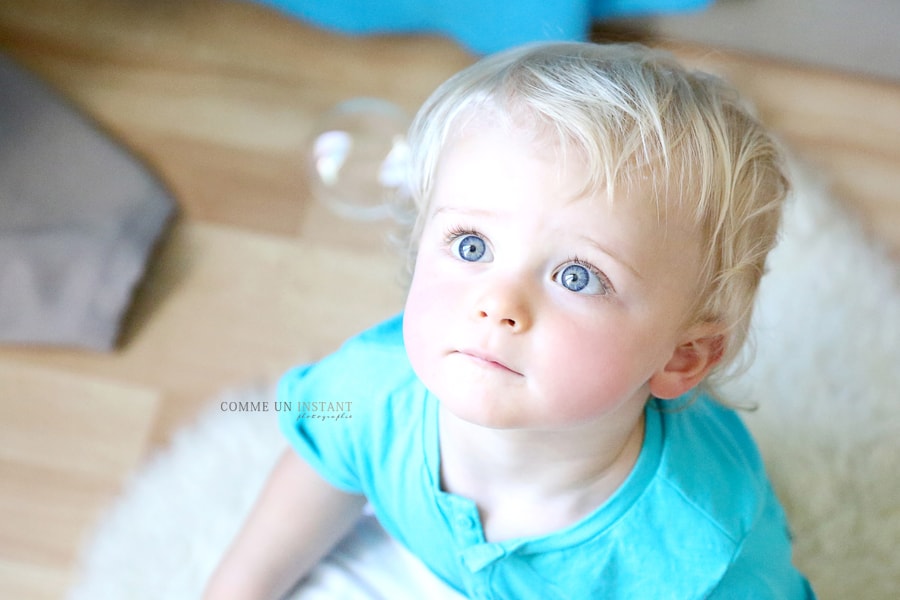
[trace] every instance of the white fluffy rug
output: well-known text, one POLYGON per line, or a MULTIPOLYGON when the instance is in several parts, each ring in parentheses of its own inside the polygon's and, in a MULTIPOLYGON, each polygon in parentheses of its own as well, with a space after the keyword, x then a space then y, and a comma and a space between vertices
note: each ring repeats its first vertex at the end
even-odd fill
MULTIPOLYGON (((809 577, 820 599, 895 599, 900 588, 900 401, 900 268, 866 240, 856 223, 829 198, 823 186, 798 172, 794 197, 788 208, 782 242, 771 257, 771 271, 764 281, 755 322, 757 353, 751 370, 726 388, 733 399, 757 403, 761 409, 745 416, 764 452, 773 479, 791 517, 796 543, 796 562, 809 577)), ((220 400, 259 400, 268 397, 270 390, 247 388, 217 399, 197 423, 179 433, 173 444, 136 473, 120 500, 103 520, 85 551, 72 600, 197 599, 207 576, 247 510, 282 445, 272 414, 221 413, 220 400)), ((317 572, 312 583, 295 597, 304 599, 453 598, 410 557, 385 538, 375 522, 368 518, 317 572)))

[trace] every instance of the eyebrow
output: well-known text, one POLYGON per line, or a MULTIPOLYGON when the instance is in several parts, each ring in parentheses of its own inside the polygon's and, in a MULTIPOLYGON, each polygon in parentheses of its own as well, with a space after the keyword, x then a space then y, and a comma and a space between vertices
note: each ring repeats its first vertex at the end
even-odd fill
POLYGON ((498 217, 497 213, 486 209, 476 208, 461 208, 450 206, 442 206, 433 210, 431 216, 433 217, 443 213, 450 213, 470 216, 493 217, 498 217))
POLYGON ((643 277, 637 269, 616 252, 611 251, 608 247, 585 235, 579 237, 604 254, 608 256, 623 266, 638 278, 643 280, 643 277))

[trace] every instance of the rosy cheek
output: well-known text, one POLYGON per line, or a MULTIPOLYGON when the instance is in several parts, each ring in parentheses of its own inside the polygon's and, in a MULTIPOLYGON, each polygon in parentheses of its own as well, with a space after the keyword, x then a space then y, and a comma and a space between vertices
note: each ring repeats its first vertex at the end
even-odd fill
POLYGON ((440 273, 433 259, 420 258, 408 294, 405 309, 407 313, 412 312, 419 316, 426 314, 440 313, 447 302, 447 296, 452 286, 448 277, 440 273))
POLYGON ((545 353, 546 361, 542 369, 549 381, 551 389, 559 390, 561 401, 571 401, 574 405, 569 407, 574 411, 591 407, 598 399, 611 396, 616 397, 630 386, 631 368, 627 361, 629 340, 613 327, 602 327, 595 331, 589 331, 582 327, 575 330, 560 323, 558 331, 561 335, 544 345, 551 351, 545 353))
POLYGON ((407 308, 404 314, 403 331, 404 345, 410 363, 417 374, 422 375, 423 362, 426 354, 423 343, 422 323, 425 321, 415 307, 408 303, 407 308))
POLYGON ((436 294, 434 288, 421 279, 414 279, 408 294, 404 311, 404 339, 407 351, 414 366, 421 361, 426 352, 429 341, 434 342, 439 333, 437 329, 441 323, 441 319, 434 318, 435 312, 440 312, 440 296, 436 294))
POLYGON ((414 280, 408 294, 406 302, 405 311, 406 317, 415 323, 417 329, 424 325, 424 314, 433 309, 433 302, 435 295, 432 289, 420 280, 414 280))

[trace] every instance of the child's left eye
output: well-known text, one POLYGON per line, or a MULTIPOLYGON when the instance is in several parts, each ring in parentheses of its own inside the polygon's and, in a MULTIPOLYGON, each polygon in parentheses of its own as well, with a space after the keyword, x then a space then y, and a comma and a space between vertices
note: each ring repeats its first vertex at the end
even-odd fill
POLYGON ((454 235, 450 242, 451 250, 454 256, 466 262, 481 262, 490 261, 492 257, 490 250, 485 239, 481 236, 475 233, 469 232, 461 232, 454 235))
POLYGON ((561 266, 553 275, 553 280, 572 292, 594 295, 609 295, 612 291, 612 287, 607 278, 589 265, 584 264, 579 261, 572 261, 561 266))

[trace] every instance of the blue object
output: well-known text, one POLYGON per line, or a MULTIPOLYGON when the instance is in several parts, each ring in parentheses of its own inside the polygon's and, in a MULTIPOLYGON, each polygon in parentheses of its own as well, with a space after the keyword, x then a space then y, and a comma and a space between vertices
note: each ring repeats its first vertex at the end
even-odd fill
POLYGON ((419 32, 443 34, 453 38, 476 53, 490 53, 527 42, 545 40, 585 40, 592 21, 644 14, 698 10, 709 6, 713 0, 565 0, 561 1, 533 0, 453 0, 255 0, 322 27, 350 34, 366 34, 419 32))
POLYGON ((470 499, 444 491, 441 485, 437 399, 422 386, 408 362, 402 340, 402 320, 399 316, 347 342, 340 350, 312 366, 290 371, 280 382, 278 393, 281 427, 293 447, 332 485, 347 492, 365 495, 383 527, 441 578, 469 598, 615 599, 638 598, 800 600, 814 597, 804 577, 791 565, 791 547, 784 513, 769 484, 757 448, 736 414, 705 397, 681 408, 667 409, 655 401, 647 404, 644 445, 631 474, 610 499, 578 523, 551 534, 492 542, 485 539, 478 507, 470 499))

